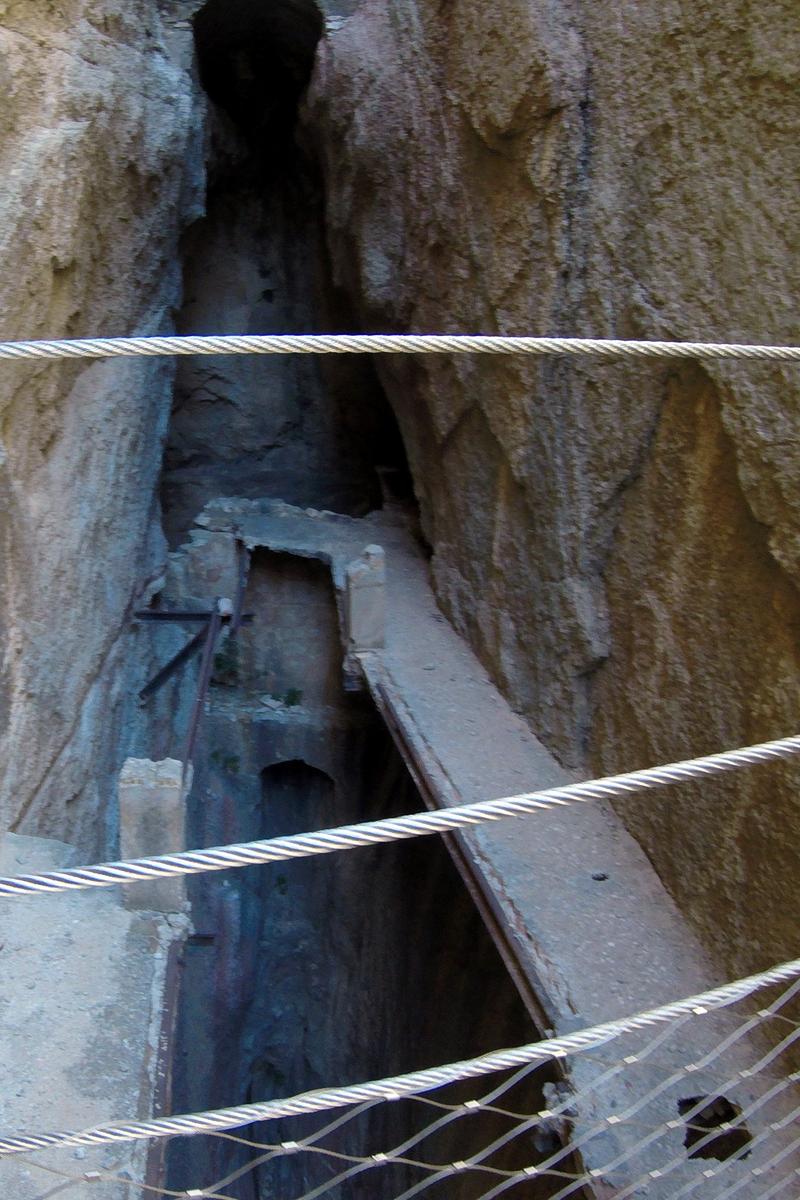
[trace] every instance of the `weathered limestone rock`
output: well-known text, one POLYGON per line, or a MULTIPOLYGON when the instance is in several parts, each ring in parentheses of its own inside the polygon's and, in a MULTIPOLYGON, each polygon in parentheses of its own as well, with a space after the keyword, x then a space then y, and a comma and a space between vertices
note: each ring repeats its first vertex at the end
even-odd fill
MULTIPOLYGON (((329 241, 336 281, 357 306, 364 329, 796 341, 798 193, 797 90, 800 59, 793 6, 781 0, 754 8, 734 0, 685 7, 672 0, 630 5, 467 0, 436 6, 418 0, 368 0, 323 44, 305 119, 325 163, 329 241)), ((595 770, 619 770, 796 731, 800 697, 798 650, 800 558, 800 377, 796 370, 751 365, 672 365, 397 356, 377 363, 407 444, 440 600, 520 710, 565 761, 595 770)), ((743 969, 796 953, 788 896, 796 898, 797 767, 756 771, 726 783, 627 804, 624 813, 679 901, 730 969, 743 969)))
MULTIPOLYGON (((184 358, 177 363, 174 407, 166 449, 162 496, 167 536, 177 546, 206 502, 220 495, 273 496, 304 505, 322 506, 360 515, 379 501, 380 491, 368 458, 369 434, 364 436, 360 410, 374 408, 373 395, 381 396, 368 362, 356 357, 245 356, 184 358)), ((323 297, 325 256, 319 185, 300 155, 280 167, 280 186, 256 188, 245 167, 209 196, 207 214, 184 238, 184 302, 178 323, 180 332, 289 332, 309 328, 314 308, 321 328, 338 328, 323 297)), ((233 143, 226 152, 243 154, 240 143, 233 143)))
MULTIPOLYGON (((306 123, 323 161, 333 280, 367 328, 485 330, 789 341, 796 339, 798 193, 797 52, 793 5, 773 0, 755 9, 738 0, 636 4, 454 1, 437 7, 419 0, 332 0, 306 123)), ((612 771, 792 731, 798 709, 798 371, 754 367, 395 357, 378 363, 409 451, 439 598, 510 697, 565 762, 612 771)), ((134 740, 131 700, 147 669, 144 639, 128 637, 130 610, 164 558, 154 495, 173 384, 170 360, 0 366, 0 762, 0 826, 67 838, 88 855, 114 837, 113 777, 134 740)), ((178 234, 202 209, 201 115, 188 22, 198 0, 66 0, 58 6, 0 0, 1 337, 167 330, 180 301, 178 234)), ((628 821, 698 926, 737 970, 795 950, 784 898, 793 895, 797 770, 786 766, 625 808, 628 821)), ((236 479, 242 440, 260 403, 249 366, 228 370, 217 395, 207 366, 183 372, 175 430, 187 453, 170 462, 187 516, 209 497, 190 464, 215 453, 215 486, 236 479), (218 437, 230 392, 236 413, 218 437)), ((263 323, 273 283, 317 273, 269 256, 260 229, 229 231, 223 193, 197 237, 196 275, 235 258, 223 303, 187 294, 186 321, 221 325, 242 288, 239 328, 263 323), (273 275, 244 270, 256 254, 273 275)), ((335 458, 326 388, 295 370, 298 410, 271 407, 246 451, 261 474, 251 488, 315 487, 335 458)), ((298 319, 288 286, 277 328, 298 319)), ((146 649, 179 635, 163 630, 146 649)))
MULTIPOLYGON (((113 832, 99 814, 115 812, 113 780, 131 731, 130 704, 141 669, 129 631, 131 605, 164 556, 155 493, 169 411, 173 368, 169 359, 108 362, 0 365, 0 697, 0 828, 58 835, 95 854, 113 832)), ((192 5, 142 0, 68 0, 57 5, 5 0, 0 5, 0 77, 4 99, 0 119, 0 337, 14 339, 168 331, 180 288, 178 240, 182 226, 201 211, 202 155, 200 128, 203 109, 193 83, 191 30, 183 20, 192 5)))

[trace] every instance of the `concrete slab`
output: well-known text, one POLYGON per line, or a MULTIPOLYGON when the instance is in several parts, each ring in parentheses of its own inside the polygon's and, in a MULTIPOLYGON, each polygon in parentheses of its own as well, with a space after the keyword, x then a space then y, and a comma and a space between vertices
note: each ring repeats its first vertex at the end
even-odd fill
MULTIPOLYGON (((0 907, 0 1130, 9 1133, 78 1129, 115 1119, 152 1116, 166 1101, 170 1029, 170 974, 179 940, 187 930, 187 918, 126 910, 113 890, 7 900, 0 907)), ((99 1150, 58 1150, 0 1159, 0 1195, 5 1200, 37 1200, 71 1178, 74 1185, 57 1194, 77 1200, 137 1200, 144 1194, 124 1180, 157 1179, 159 1146, 138 1143, 99 1150), (119 1176, 120 1182, 86 1179, 86 1171, 119 1176)), ((0 870, 5 875, 59 868, 75 862, 72 848, 59 842, 7 834, 0 841, 0 870)))

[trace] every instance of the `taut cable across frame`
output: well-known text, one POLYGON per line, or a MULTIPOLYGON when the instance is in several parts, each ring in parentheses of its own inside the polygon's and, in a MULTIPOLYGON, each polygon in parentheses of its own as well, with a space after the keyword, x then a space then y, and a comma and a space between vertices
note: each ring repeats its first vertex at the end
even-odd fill
POLYGON ((94 1146, 164 1137, 213 1133, 280 1117, 325 1111, 376 1100, 394 1100, 442 1087, 447 1084, 529 1064, 563 1058, 599 1047, 629 1032, 673 1022, 689 1014, 698 1016, 731 1005, 766 987, 800 978, 800 960, 794 960, 755 975, 649 1010, 572 1033, 442 1066, 347 1087, 321 1089, 287 1098, 205 1112, 104 1125, 80 1131, 23 1134, 0 1137, 0 1157, 55 1147, 94 1146))
POLYGON ((0 360, 44 360, 205 355, 282 354, 389 354, 393 353, 434 354, 444 353, 505 354, 536 356, 585 356, 610 360, 622 358, 647 359, 741 360, 785 362, 800 362, 800 346, 729 343, 602 339, 562 337, 446 334, 269 334, 261 335, 160 336, 12 341, 0 342, 0 360))
POLYGON ((800 755, 800 734, 790 737, 727 752, 584 782, 430 812, 425 812, 286 837, 61 870, 0 878, 0 896, 20 896, 106 887, 148 879, 176 877, 325 854, 455 830, 575 804, 622 797, 800 755))

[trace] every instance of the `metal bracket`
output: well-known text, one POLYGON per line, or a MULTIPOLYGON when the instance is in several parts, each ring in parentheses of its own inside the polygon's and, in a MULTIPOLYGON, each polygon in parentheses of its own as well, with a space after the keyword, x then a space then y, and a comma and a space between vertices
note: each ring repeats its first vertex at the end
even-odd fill
POLYGON ((202 627, 181 650, 174 655, 139 692, 140 701, 146 701, 198 653, 201 653, 200 675, 191 715, 182 761, 182 782, 185 783, 195 750, 200 720, 212 677, 214 651, 222 628, 227 624, 230 628, 230 636, 236 636, 243 625, 252 623, 254 614, 242 612, 249 569, 250 553, 241 541, 237 541, 238 566, 236 596, 233 602, 227 598, 216 598, 210 611, 163 611, 145 610, 134 612, 135 619, 146 622, 167 622, 189 624, 201 623, 202 627))

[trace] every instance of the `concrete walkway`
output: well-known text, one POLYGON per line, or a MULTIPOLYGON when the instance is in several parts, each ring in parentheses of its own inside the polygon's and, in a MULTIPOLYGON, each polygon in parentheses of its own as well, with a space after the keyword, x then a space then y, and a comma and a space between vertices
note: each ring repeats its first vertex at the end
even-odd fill
MULTIPOLYGON (((498 825, 458 838, 471 846, 507 926, 510 949, 537 997, 535 1016, 539 1024, 559 1032, 629 1013, 720 982, 645 857, 608 805, 591 804, 498 825)), ((371 543, 381 544, 387 555, 387 625, 385 650, 360 657, 366 680, 427 802, 436 806, 467 803, 573 781, 500 694, 473 653, 439 610, 430 585, 426 563, 403 522, 380 512, 359 520, 273 502, 219 501, 207 507, 199 523, 211 532, 237 529, 248 544, 323 561, 330 565, 342 615, 346 567, 371 543)), ((659 793, 641 803, 668 803, 668 793, 659 793)))
MULTIPOLYGON (((85 892, 5 900, 0 909, 0 1130, 10 1133, 79 1129, 116 1119, 153 1116, 166 1098, 175 952, 187 919, 125 910, 114 891, 85 892)), ((56 1192, 67 1200, 139 1200, 145 1193, 124 1179, 157 1183, 163 1144, 141 1142, 101 1149, 58 1150, 0 1159, 0 1196, 5 1200, 38 1200, 73 1178, 74 1184, 56 1192), (86 1171, 121 1176, 121 1182, 97 1181, 86 1171)), ((0 841, 0 873, 8 875, 59 868, 75 863, 73 848, 54 841, 7 834, 0 841)))

